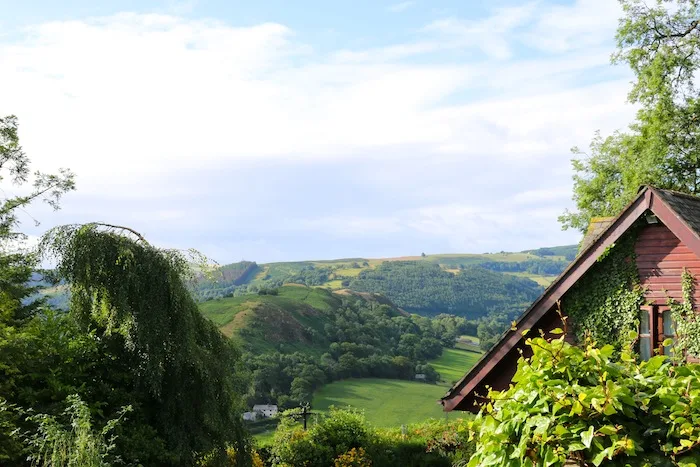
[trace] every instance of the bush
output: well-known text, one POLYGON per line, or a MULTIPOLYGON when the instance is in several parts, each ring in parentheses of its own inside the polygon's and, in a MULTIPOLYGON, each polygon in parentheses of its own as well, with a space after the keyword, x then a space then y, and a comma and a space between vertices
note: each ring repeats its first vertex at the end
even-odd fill
POLYGON ((694 364, 676 365, 664 356, 656 356, 646 362, 638 363, 629 349, 616 356, 612 346, 597 347, 589 341, 584 349, 570 345, 561 338, 549 341, 542 338, 527 339, 527 345, 533 350, 533 356, 519 361, 513 384, 506 392, 489 392, 490 401, 470 425, 471 437, 478 440, 475 454, 468 465, 531 466, 535 465, 562 466, 568 462, 574 465, 639 466, 655 467, 700 464, 700 366, 694 364))
POLYGON ((460 420, 449 422, 435 420, 398 429, 375 429, 367 425, 363 415, 355 410, 344 410, 332 408, 329 414, 305 432, 286 416, 278 428, 271 448, 270 465, 302 465, 310 467, 345 466, 395 466, 416 467, 441 466, 448 467, 458 460, 468 459, 473 449, 467 438, 468 434, 466 421, 460 420))

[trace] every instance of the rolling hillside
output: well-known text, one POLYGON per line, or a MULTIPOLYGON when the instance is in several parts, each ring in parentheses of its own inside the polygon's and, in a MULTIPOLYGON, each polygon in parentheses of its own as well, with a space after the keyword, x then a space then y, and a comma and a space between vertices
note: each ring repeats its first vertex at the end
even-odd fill
POLYGON ((375 259, 356 258, 261 264, 247 262, 224 266, 221 275, 213 281, 204 281, 196 286, 194 294, 199 301, 246 294, 291 283, 337 290, 369 291, 383 293, 399 305, 418 313, 430 315, 445 311, 472 317, 494 310, 518 312, 536 296, 565 268, 576 253, 578 247, 570 246, 543 248, 515 253, 504 252, 477 254, 447 254, 375 259), (420 300, 407 300, 405 286, 410 264, 423 274, 428 279, 419 281, 420 291, 415 290, 415 283, 409 286, 420 300), (224 276, 227 269, 241 269, 244 265, 250 271, 235 283, 224 276), (484 273, 484 269, 496 274, 484 273), (513 276, 523 280, 512 280, 513 276), (394 263, 402 266, 391 267, 394 263))
POLYGON ((213 300, 199 304, 202 313, 214 321, 224 333, 239 343, 244 352, 244 362, 254 379, 248 400, 250 404, 271 402, 286 407, 296 406, 303 401, 310 401, 315 390, 333 381, 351 378, 383 378, 412 381, 415 374, 424 374, 427 381, 437 381, 440 375, 427 362, 442 356, 444 346, 454 346, 459 336, 475 328, 475 323, 455 316, 442 315, 431 319, 405 312, 380 295, 347 291, 332 292, 324 288, 289 285, 252 295, 213 300))

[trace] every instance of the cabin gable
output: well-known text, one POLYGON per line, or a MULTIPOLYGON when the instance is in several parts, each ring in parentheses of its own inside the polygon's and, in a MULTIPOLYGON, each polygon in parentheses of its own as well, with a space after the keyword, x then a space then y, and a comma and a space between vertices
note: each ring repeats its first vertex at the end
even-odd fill
MULTIPOLYGON (((656 224, 648 225, 639 232, 635 245, 635 255, 641 285, 645 292, 645 299, 649 305, 666 305, 669 297, 679 302, 683 301, 681 286, 684 267, 695 277, 700 277, 700 258, 666 226, 660 222, 656 224)), ((694 295, 695 303, 700 303, 700 290, 696 290, 694 295)))
MULTIPOLYGON (((608 255, 618 242, 626 244, 622 250, 617 249, 617 261, 636 262, 625 268, 628 288, 614 290, 628 290, 632 293, 622 299, 627 305, 623 321, 628 325, 638 319, 648 328, 646 337, 639 332, 640 354, 642 341, 649 342, 648 354, 668 337, 675 338, 668 302, 669 298, 677 302, 683 302, 682 282, 684 268, 693 276, 700 275, 700 198, 685 194, 643 186, 634 200, 616 218, 599 218, 584 240, 580 254, 540 297, 523 314, 512 329, 504 333, 501 338, 441 400, 444 410, 477 410, 482 396, 486 396, 488 387, 500 390, 507 387, 516 369, 520 355, 528 356, 528 349, 524 344, 523 330, 536 335, 563 326, 557 311, 558 303, 572 297, 570 291, 578 289, 586 283, 596 289, 598 284, 618 283, 606 276, 608 271, 599 269, 601 264, 625 264, 610 261, 608 255), (635 288, 638 277, 641 288, 635 288)), ((570 313, 581 321, 593 319, 583 306, 578 314, 569 306, 570 313)), ((700 293, 696 289, 694 303, 700 303, 700 293)), ((569 322, 568 331, 573 331, 577 323, 569 322)), ((567 340, 572 341, 574 335, 567 335, 567 340)), ((565 304, 562 311, 567 312, 565 304)))

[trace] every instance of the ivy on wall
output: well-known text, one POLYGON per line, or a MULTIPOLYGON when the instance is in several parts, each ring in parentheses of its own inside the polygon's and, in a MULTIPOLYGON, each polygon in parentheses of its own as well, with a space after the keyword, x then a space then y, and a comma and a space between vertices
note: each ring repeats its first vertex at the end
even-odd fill
POLYGON ((617 242, 606 249, 595 264, 562 299, 562 310, 570 319, 576 339, 582 343, 588 335, 600 346, 610 344, 618 350, 632 343, 630 331, 638 331, 640 306, 644 304, 644 290, 641 286, 635 259, 634 245, 637 237, 634 228, 617 242))
POLYGON ((682 275, 682 291, 683 301, 679 302, 670 297, 666 300, 671 311, 676 333, 676 341, 674 345, 674 353, 680 357, 686 353, 695 357, 700 356, 700 316, 696 313, 694 300, 695 282, 694 276, 685 268, 682 275))

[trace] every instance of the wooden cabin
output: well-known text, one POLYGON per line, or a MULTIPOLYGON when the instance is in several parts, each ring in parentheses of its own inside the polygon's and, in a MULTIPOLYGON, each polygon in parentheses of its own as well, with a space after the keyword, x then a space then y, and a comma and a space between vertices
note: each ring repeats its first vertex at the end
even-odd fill
MULTIPOLYGON (((529 335, 545 333, 562 326, 556 303, 565 298, 582 278, 596 280, 594 265, 605 265, 607 249, 634 232, 628 239, 634 240, 634 257, 645 302, 639 307, 640 319, 638 349, 641 359, 650 358, 655 348, 665 352, 661 344, 667 338, 674 338, 674 328, 667 303, 669 298, 681 302, 683 298, 681 286, 684 269, 694 276, 700 275, 700 198, 690 195, 646 186, 641 188, 636 198, 615 218, 594 219, 584 240, 579 254, 568 267, 521 316, 514 329, 509 330, 441 400, 445 411, 459 410, 476 412, 488 391, 487 386, 500 391, 507 388, 516 370, 521 350, 527 357, 528 351, 522 331, 530 330, 529 335), (590 271, 594 276, 586 276, 590 271)), ((700 291, 695 290, 694 303, 698 303, 700 291)), ((575 341, 572 334, 566 336, 567 341, 575 341)))

